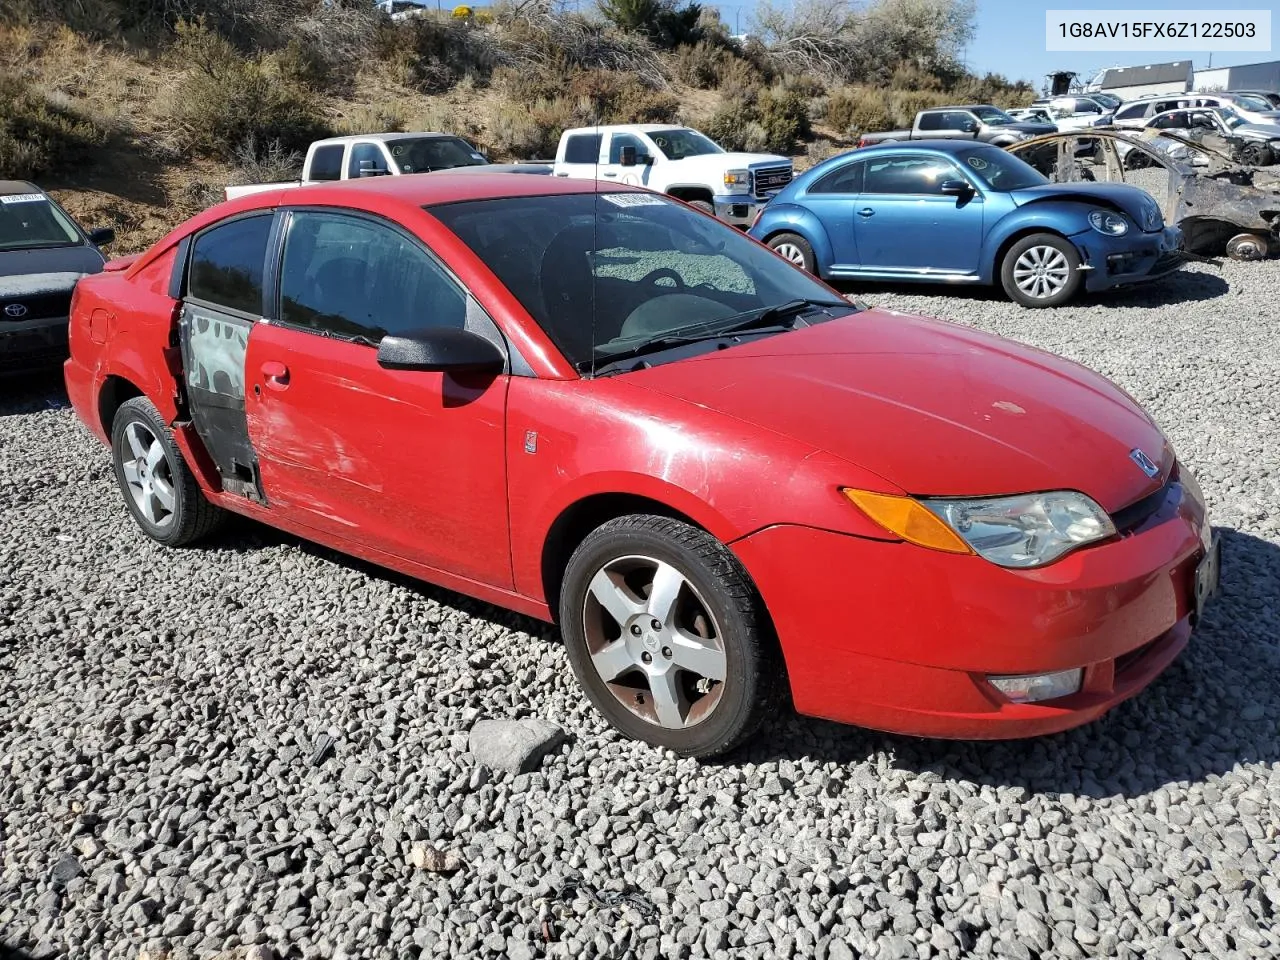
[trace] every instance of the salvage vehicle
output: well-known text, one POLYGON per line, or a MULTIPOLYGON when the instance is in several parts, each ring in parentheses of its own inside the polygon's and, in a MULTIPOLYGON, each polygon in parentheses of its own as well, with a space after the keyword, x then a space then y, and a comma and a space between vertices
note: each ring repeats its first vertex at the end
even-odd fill
POLYGON ((65 210, 40 188, 29 182, 0 180, 0 373, 20 373, 60 364, 67 356, 68 315, 74 287, 81 277, 101 271, 106 261, 99 248, 114 240, 114 230, 106 227, 85 232, 65 210))
POLYGON ((1254 166, 1268 166, 1280 156, 1280 125, 1249 123, 1231 108, 1190 108, 1159 113, 1146 122, 1146 129, 1169 131, 1226 152, 1241 163, 1254 166))
POLYGON ((125 505, 145 535, 176 548, 210 532, 226 512, 238 513, 354 556, 560 625, 570 663, 592 703, 623 733, 693 757, 725 752, 774 715, 787 692, 801 714, 940 738, 1001 738, 1039 735, 1089 722, 1147 685, 1179 654, 1217 581, 1219 551, 1197 483, 1154 422, 1125 392, 1083 366, 961 325, 859 307, 733 228, 653 191, 547 178, 443 174, 262 193, 202 212, 138 257, 115 263, 77 288, 66 382, 75 413, 108 446, 125 505))
POLYGON ((998 281, 1011 299, 1026 307, 1053 307, 1067 303, 1080 290, 1101 291, 1158 277, 1178 269, 1182 262, 1180 230, 1165 225, 1156 202, 1142 190, 1122 185, 1092 184, 1054 185, 1034 168, 992 145, 950 141, 922 141, 911 144, 885 144, 837 156, 805 172, 775 199, 751 228, 750 234, 806 270, 829 279, 991 284, 998 281))
POLYGON ((1082 158, 1077 134, 1052 135, 1009 146, 1008 152, 1025 160, 1055 182, 1076 185, 1081 181, 1113 183, 1142 182, 1159 203, 1164 220, 1181 228, 1188 252, 1215 257, 1223 253, 1236 260, 1261 260, 1280 242, 1280 176, 1238 163, 1229 155, 1168 130, 1148 130, 1138 135, 1123 131, 1090 130, 1088 138, 1096 144, 1087 158, 1082 158), (1142 163, 1135 162, 1134 153, 1142 153, 1142 163))
POLYGON ((787 158, 773 154, 728 152, 699 131, 666 124, 634 124, 573 128, 562 133, 553 169, 556 177, 643 186, 677 198, 730 224, 746 227, 765 204, 793 178, 793 165, 787 158))
POLYGON ((330 138, 313 142, 307 151, 300 180, 281 183, 234 185, 225 188, 226 199, 289 187, 352 179, 425 173, 447 170, 470 170, 548 175, 552 172, 549 163, 536 161, 514 164, 491 164, 484 153, 463 138, 448 134, 429 132, 406 132, 356 135, 330 138))
POLYGON ((1181 110, 1195 108, 1232 109, 1249 123, 1271 124, 1276 122, 1280 115, 1271 109, 1269 101, 1254 97, 1240 96, 1232 94, 1213 94, 1189 92, 1178 94, 1151 95, 1128 102, 1115 111, 1112 125, 1121 128, 1141 129, 1153 116, 1173 110, 1181 110))
POLYGON ((911 129, 862 134, 856 147, 861 148, 889 142, 929 139, 953 139, 970 140, 1002 146, 1030 137, 1056 132, 1058 128, 1056 123, 1041 123, 1019 122, 1007 113, 991 105, 971 105, 930 109, 918 112, 911 129))

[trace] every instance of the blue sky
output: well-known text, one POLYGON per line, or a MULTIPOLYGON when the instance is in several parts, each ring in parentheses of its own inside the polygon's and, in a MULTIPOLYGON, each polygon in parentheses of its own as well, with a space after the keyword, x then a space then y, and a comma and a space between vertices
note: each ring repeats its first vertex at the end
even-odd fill
MULTIPOLYGON (((1085 80, 1100 68, 1191 59, 1197 69, 1210 65, 1210 54, 1198 51, 1170 51, 1121 53, 1045 52, 1045 10, 1138 9, 1268 9, 1274 0, 1241 0, 1217 4, 1209 0, 1048 0, 978 0, 977 36, 964 53, 970 69, 980 73, 990 71, 1032 81, 1038 89, 1048 71, 1057 69, 1074 70, 1085 80)), ((1280 59, 1273 42, 1273 52, 1218 52, 1212 54, 1212 66, 1228 66, 1280 59)))

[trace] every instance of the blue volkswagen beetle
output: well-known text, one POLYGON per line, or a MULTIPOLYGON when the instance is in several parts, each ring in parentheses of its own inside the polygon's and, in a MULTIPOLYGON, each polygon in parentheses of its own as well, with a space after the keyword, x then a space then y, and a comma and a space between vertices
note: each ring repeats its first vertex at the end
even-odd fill
POLYGON ((998 281, 1011 298, 1026 307, 1052 307, 1069 301, 1081 287, 1094 292, 1153 278, 1177 270, 1183 259, 1181 230, 1165 225, 1159 206, 1148 193, 1131 185, 1087 182, 1054 184, 1025 162, 999 148, 970 141, 929 140, 871 146, 827 160, 796 178, 767 205, 748 232, 789 260, 827 279, 993 284, 998 281))

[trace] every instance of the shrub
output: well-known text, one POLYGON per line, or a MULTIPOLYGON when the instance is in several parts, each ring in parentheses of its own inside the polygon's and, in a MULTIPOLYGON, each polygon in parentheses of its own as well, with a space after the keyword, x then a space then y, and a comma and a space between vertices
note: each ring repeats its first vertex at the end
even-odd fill
POLYGON ((519 160, 554 155, 560 137, 564 130, 578 123, 572 104, 565 99, 540 101, 529 108, 504 104, 491 115, 488 133, 483 142, 494 159, 519 160))
POLYGON ((282 182, 299 178, 304 155, 299 151, 286 150, 278 140, 260 145, 252 134, 248 139, 239 145, 234 152, 236 171, 233 175, 234 183, 267 183, 282 182))
POLYGON ((675 77, 687 85, 701 89, 711 89, 719 86, 722 73, 731 57, 724 49, 706 41, 701 41, 691 46, 683 46, 676 52, 674 66, 675 77))
POLYGON ((775 87, 762 93, 757 100, 757 122, 764 128, 766 136, 766 149, 782 153, 790 153, 795 147, 797 140, 808 136, 810 132, 810 122, 805 99, 799 94, 784 87, 775 87))
POLYGON ((377 53, 380 60, 389 66, 398 82, 425 93, 443 92, 453 87, 466 75, 486 82, 497 66, 504 62, 505 54, 493 33, 485 29, 471 27, 465 21, 424 16, 401 22, 386 22, 378 36, 377 53))
POLYGON ((28 86, 25 82, 15 77, 0 77, 0 177, 30 179, 87 158, 92 148, 106 142, 108 132, 100 125, 82 116, 66 103, 53 100, 28 86))
POLYGON ((825 122, 832 129, 843 135, 850 135, 885 130, 893 127, 893 117, 886 92, 875 88, 859 87, 849 87, 835 90, 828 97, 825 112, 825 122))
POLYGON ((175 89, 167 112, 186 151, 233 160, 236 147, 252 138, 259 143, 279 142, 285 151, 304 149, 310 142, 331 132, 322 119, 316 100, 300 87, 272 77, 261 62, 243 59, 227 41, 199 25, 180 24, 178 56, 191 67, 175 89))
POLYGON ((644 35, 659 46, 669 49, 696 41, 699 37, 702 9, 699 4, 690 2, 678 7, 673 0, 598 0, 599 11, 607 21, 622 31, 644 35))

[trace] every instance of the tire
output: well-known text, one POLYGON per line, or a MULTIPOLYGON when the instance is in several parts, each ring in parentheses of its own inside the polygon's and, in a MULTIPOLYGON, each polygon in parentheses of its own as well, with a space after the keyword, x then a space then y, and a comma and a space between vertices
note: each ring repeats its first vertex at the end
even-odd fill
POLYGON ((114 470, 127 507, 142 531, 150 538, 166 546, 179 547, 193 543, 215 530, 225 520, 226 512, 206 499, 173 440, 172 433, 153 404, 144 397, 135 397, 122 404, 115 415, 112 428, 112 458, 114 470))
POLYGON ((1260 143, 1249 143, 1242 146, 1240 150, 1240 156, 1243 163, 1253 166, 1269 166, 1273 161, 1272 151, 1268 145, 1260 143))
POLYGON ((803 237, 794 233, 782 233, 768 239, 767 245, 785 259, 801 267, 810 274, 816 274, 816 261, 811 244, 803 237))
POLYGON ((714 207, 711 202, 703 200, 693 200, 687 202, 690 206, 711 216, 715 215, 714 207))
POLYGON ((1082 279, 1077 251, 1069 241, 1055 234, 1037 233, 1023 238, 1015 243, 1006 253, 999 269, 1003 288, 1010 298, 1024 307, 1033 308, 1057 307, 1069 301, 1078 291, 1082 279), (1036 281, 1037 272, 1041 266, 1044 270, 1036 281))
POLYGON ((1148 168, 1155 165, 1155 161, 1150 156, 1135 148, 1129 151, 1124 158, 1123 165, 1126 170, 1136 170, 1148 168))
POLYGON ((752 735, 764 719, 776 711, 785 686, 783 665, 763 602, 737 558, 724 545, 704 531, 672 518, 633 514, 609 521, 588 535, 572 555, 565 572, 559 607, 560 624, 573 671, 596 709, 621 733, 688 757, 709 757, 727 752, 752 735), (654 600, 653 584, 660 578, 666 589, 654 600))

